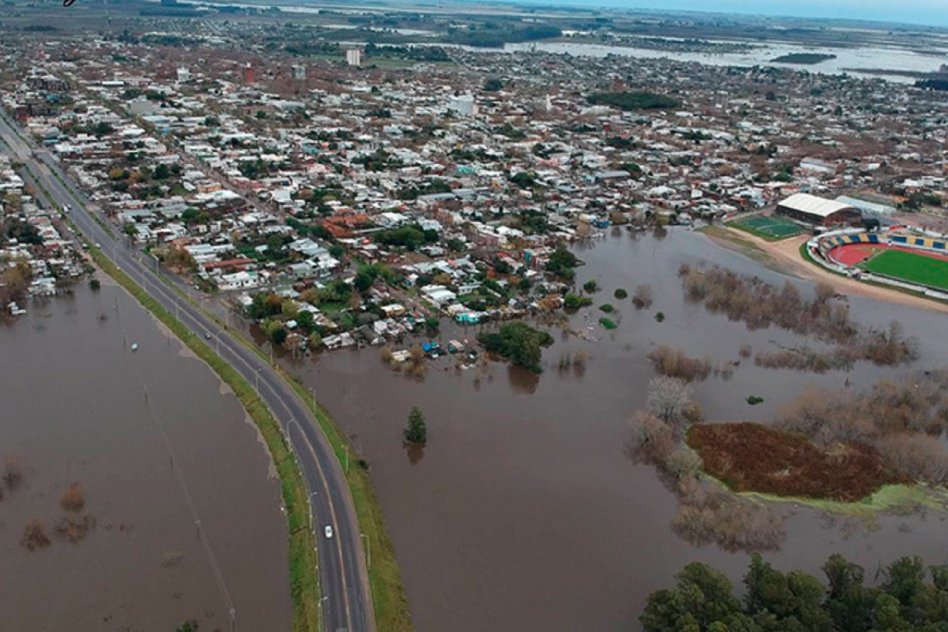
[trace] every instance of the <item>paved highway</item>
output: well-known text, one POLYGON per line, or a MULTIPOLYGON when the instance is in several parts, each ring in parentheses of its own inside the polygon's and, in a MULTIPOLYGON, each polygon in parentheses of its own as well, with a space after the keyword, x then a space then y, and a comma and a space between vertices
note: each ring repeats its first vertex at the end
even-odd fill
MULTIPOLYGON (((0 135, 13 159, 28 165, 29 173, 49 192, 50 202, 62 208, 68 205, 70 218, 79 231, 159 303, 195 334, 208 339, 208 343, 252 385, 277 419, 297 456, 309 494, 317 545, 321 595, 319 607, 325 630, 332 632, 374 632, 375 625, 361 538, 350 493, 341 466, 307 406, 267 362, 179 294, 156 270, 155 260, 109 234, 91 215, 87 207, 91 202, 72 181, 50 153, 23 140, 16 134, 14 122, 0 113, 0 135), (324 525, 332 525, 333 538, 325 538, 324 525)), ((240 604, 236 604, 236 628, 240 629, 240 604)))

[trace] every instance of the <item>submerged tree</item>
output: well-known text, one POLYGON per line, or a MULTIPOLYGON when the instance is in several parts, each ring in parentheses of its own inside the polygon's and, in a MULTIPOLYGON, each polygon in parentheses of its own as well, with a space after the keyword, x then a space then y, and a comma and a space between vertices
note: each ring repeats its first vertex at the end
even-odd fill
POLYGON ((415 405, 411 410, 408 417, 407 426, 404 432, 404 438, 406 443, 420 445, 426 443, 427 437, 427 432, 425 418, 421 410, 415 405))

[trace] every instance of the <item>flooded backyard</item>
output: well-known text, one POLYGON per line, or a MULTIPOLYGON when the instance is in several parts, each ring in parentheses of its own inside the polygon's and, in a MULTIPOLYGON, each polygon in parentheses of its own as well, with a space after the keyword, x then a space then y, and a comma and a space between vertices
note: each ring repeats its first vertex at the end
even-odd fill
POLYGON ((0 504, 0 606, 6 630, 173 630, 185 620, 197 620, 201 630, 231 629, 231 607, 239 630, 289 630, 291 611, 287 567, 287 542, 278 481, 271 473, 266 449, 237 401, 204 364, 186 355, 181 344, 161 331, 152 317, 115 285, 104 285, 98 293, 79 285, 73 295, 28 304, 28 314, 0 327, 0 402, 0 458, 15 463, 23 479, 11 489, 5 486, 0 504), (20 544, 26 524, 36 520, 50 542, 31 551, 20 544), (89 530, 73 543, 56 531, 65 515, 81 521, 89 530), (77 482, 85 494, 81 510, 66 511, 60 496, 77 482))
MULTIPOLYGON (((655 374, 644 355, 657 344, 667 344, 714 361, 737 360, 742 343, 761 351, 803 339, 775 328, 755 331, 685 301, 677 273, 680 263, 705 261, 781 284, 786 277, 738 254, 716 246, 699 233, 673 230, 663 238, 620 234, 576 251, 587 264, 577 270, 577 284, 596 278, 601 288, 592 305, 572 317, 571 326, 590 340, 553 331, 556 343, 543 351, 544 372, 540 377, 496 363, 480 380, 476 369, 457 371, 451 357, 433 361, 423 382, 392 372, 380 358, 379 348, 329 353, 291 365, 335 416, 369 465, 398 556, 417 629, 421 632, 484 630, 635 630, 648 593, 668 585, 683 565, 696 559, 716 565, 738 580, 746 567, 748 555, 688 544, 669 529, 678 502, 649 466, 632 463, 625 452, 630 414, 644 405, 646 384, 655 374), (410 407, 421 406, 428 420, 428 444, 422 453, 405 451, 400 437, 410 407), (613 298, 615 288, 631 291, 640 283, 651 283, 655 302, 649 309, 635 310, 630 299, 613 298), (581 349, 589 354, 585 371, 558 370, 559 358, 581 349), (618 328, 607 332, 598 323, 600 303, 613 303, 618 328)), ((713 377, 695 385, 695 396, 709 421, 765 420, 807 385, 864 388, 880 377, 940 365, 948 355, 944 315, 853 297, 849 300, 855 320, 879 328, 898 318, 909 334, 922 338, 921 358, 909 367, 883 368, 860 362, 852 371, 817 374, 758 368, 745 359, 729 380, 713 377), (752 394, 765 400, 752 407, 745 400, 752 394)), ((800 508, 787 520, 788 536, 780 551, 766 556, 782 569, 801 568, 816 574, 827 556, 838 551, 871 569, 906 554, 922 554, 930 564, 947 562, 944 537, 948 524, 941 515, 884 517, 855 529, 832 526, 814 510, 800 508)), ((441 333, 442 346, 451 338, 474 340, 479 329, 460 330, 449 325, 441 333)))

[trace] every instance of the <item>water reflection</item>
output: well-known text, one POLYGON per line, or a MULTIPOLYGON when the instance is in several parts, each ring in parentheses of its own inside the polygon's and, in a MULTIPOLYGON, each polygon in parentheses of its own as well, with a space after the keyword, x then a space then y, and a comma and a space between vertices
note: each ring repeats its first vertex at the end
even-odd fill
POLYGON ((405 450, 409 463, 413 466, 420 462, 425 453, 425 445, 405 443, 405 450))

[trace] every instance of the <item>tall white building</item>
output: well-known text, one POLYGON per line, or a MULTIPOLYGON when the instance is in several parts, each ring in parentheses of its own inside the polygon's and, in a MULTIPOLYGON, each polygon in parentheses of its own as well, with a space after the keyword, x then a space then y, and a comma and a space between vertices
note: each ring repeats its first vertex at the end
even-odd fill
POLYGON ((306 77, 306 65, 292 65, 292 71, 293 79, 299 81, 305 81, 306 77))
POLYGON ((189 69, 185 67, 178 67, 176 71, 177 79, 178 82, 188 82, 191 78, 191 74, 189 69))
POLYGON ((354 48, 346 50, 346 60, 349 66, 361 66, 362 60, 362 50, 358 48, 354 48))
POLYGON ((459 116, 466 117, 471 117, 476 115, 478 111, 474 96, 470 94, 453 96, 449 102, 448 109, 459 116))

